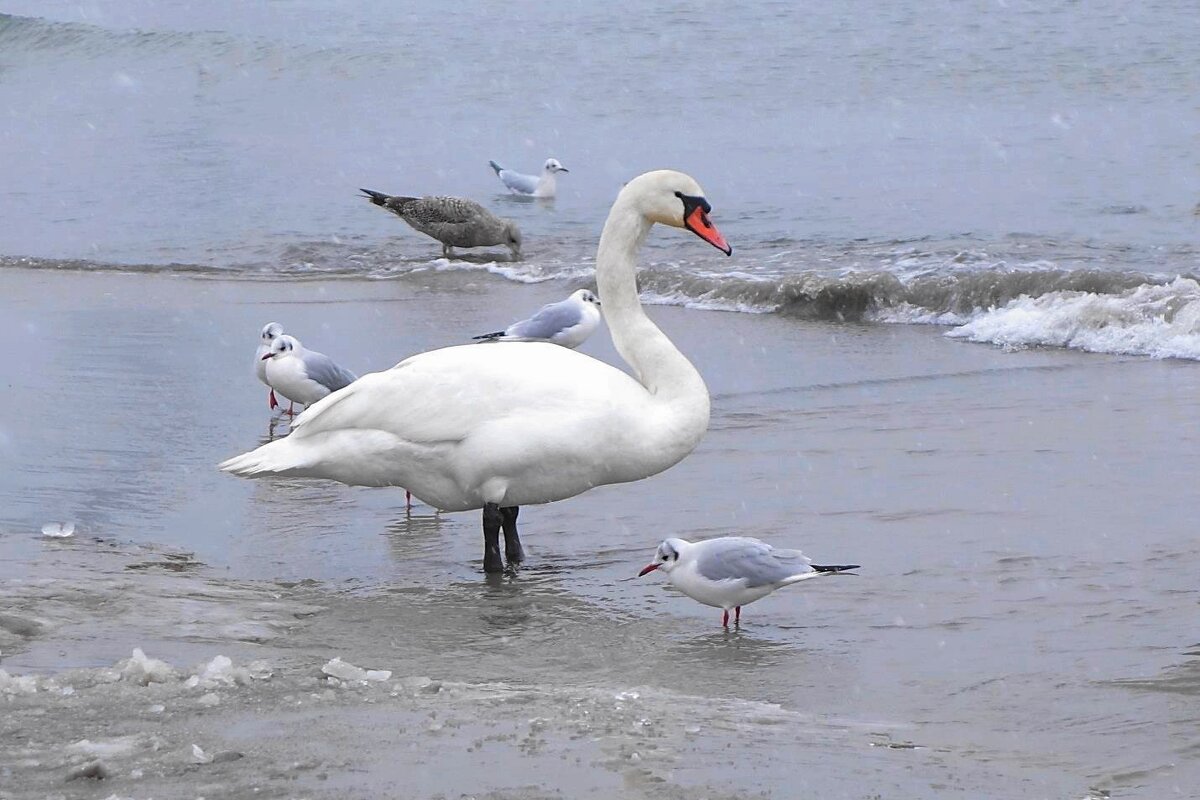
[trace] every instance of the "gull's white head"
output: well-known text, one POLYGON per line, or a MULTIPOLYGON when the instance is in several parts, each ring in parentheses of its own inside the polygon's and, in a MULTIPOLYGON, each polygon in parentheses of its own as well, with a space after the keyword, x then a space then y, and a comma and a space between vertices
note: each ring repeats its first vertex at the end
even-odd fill
POLYGON ((296 338, 289 335, 280 335, 273 341, 269 352, 262 357, 265 360, 275 358, 293 352, 300 347, 300 343, 296 338))
POLYGON ((710 221, 708 215, 712 208, 698 183, 690 176, 674 170, 659 170, 642 174, 629 182, 622 190, 618 199, 627 199, 650 221, 678 228, 686 228, 730 256, 732 249, 723 236, 710 221))
POLYGON ((682 555, 692 545, 688 541, 678 538, 668 538, 661 543, 657 549, 653 561, 639 572, 640 577, 659 569, 668 574, 676 568, 682 555))
POLYGON ((556 158, 548 158, 544 164, 543 171, 548 173, 569 172, 569 170, 562 165, 556 158))
POLYGON ((270 343, 283 334, 283 329, 282 325, 276 322, 271 322, 262 328, 261 335, 261 340, 265 343, 270 343))
POLYGON ((571 294, 571 298, 578 302, 591 304, 599 307, 601 304, 597 295, 589 289, 580 289, 571 294))

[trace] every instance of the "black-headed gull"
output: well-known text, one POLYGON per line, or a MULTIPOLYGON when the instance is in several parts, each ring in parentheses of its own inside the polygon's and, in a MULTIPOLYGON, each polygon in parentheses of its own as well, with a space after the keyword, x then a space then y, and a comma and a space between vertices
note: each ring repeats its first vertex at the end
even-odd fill
POLYGON ((580 289, 561 301, 545 305, 529 318, 512 324, 505 330, 472 337, 476 340, 529 342, 534 341, 545 341, 573 349, 582 344, 597 328, 601 319, 600 300, 591 290, 580 289))
POLYGON ((526 195, 538 198, 553 198, 556 193, 556 174, 560 172, 570 172, 556 158, 548 158, 544 164, 543 169, 540 175, 530 175, 503 168, 493 160, 488 162, 504 185, 514 194, 526 195))
POLYGON ((264 357, 270 352, 273 341, 283 334, 284 330, 281 324, 276 322, 270 322, 262 328, 260 336, 260 343, 257 348, 255 356, 255 369, 258 379, 269 387, 269 408, 273 410, 280 406, 275 396, 274 390, 267 381, 266 374, 266 361, 264 357))
POLYGON ((639 577, 656 570, 666 572, 669 582, 686 595, 703 604, 724 609, 722 624, 728 626, 730 609, 735 609, 735 625, 740 622, 741 607, 760 599, 780 588, 804 580, 856 569, 859 565, 815 565, 799 550, 777 549, 757 539, 748 537, 722 537, 693 543, 679 538, 668 538, 659 545, 653 562, 639 571, 639 577))
POLYGON ((496 216, 479 204, 469 199, 445 196, 412 197, 387 195, 373 190, 360 189, 371 203, 393 212, 414 229, 441 242, 443 246, 443 257, 451 257, 453 247, 466 248, 503 245, 509 248, 514 259, 521 255, 521 234, 515 222, 496 216))
POLYGON ((280 395, 292 402, 308 406, 355 381, 357 376, 334 363, 327 355, 306 349, 295 337, 286 334, 277 337, 272 343, 270 351, 261 357, 265 365, 265 376, 267 384, 280 395))

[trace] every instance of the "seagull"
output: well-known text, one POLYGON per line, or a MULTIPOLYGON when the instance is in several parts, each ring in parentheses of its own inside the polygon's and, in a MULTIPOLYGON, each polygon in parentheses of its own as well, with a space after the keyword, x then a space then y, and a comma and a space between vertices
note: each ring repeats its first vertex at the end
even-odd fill
POLYGON ((388 195, 368 189, 360 189, 371 203, 393 212, 416 230, 442 242, 444 257, 451 257, 453 246, 466 248, 502 245, 509 247, 514 259, 521 255, 521 234, 515 222, 496 216, 479 204, 469 199, 444 196, 429 196, 420 198, 388 195))
POLYGON ((815 565, 798 550, 777 549, 757 539, 748 537, 721 537, 693 543, 680 538, 668 538, 659 545, 653 561, 639 572, 639 577, 659 569, 667 573, 669 581, 684 594, 703 604, 724 609, 722 625, 728 628, 730 607, 735 609, 735 625, 739 625, 741 607, 764 597, 780 588, 800 581, 860 568, 856 565, 815 565))
POLYGON ((539 176, 525 174, 503 168, 493 160, 488 162, 504 185, 514 194, 532 196, 538 198, 554 198, 556 193, 556 174, 560 172, 569 172, 557 159, 548 157, 539 176))
POLYGON ((594 293, 584 288, 573 293, 565 300, 545 305, 529 318, 514 323, 504 330, 473 337, 474 340, 527 342, 538 341, 549 342, 573 349, 582 344, 597 328, 601 318, 600 301, 594 293))
POLYGON ((305 348, 295 337, 286 334, 276 337, 267 353, 260 358, 265 367, 266 382, 280 395, 292 402, 308 406, 330 394, 351 384, 357 378, 354 374, 337 365, 326 355, 305 348))
POLYGON ((733 250, 709 218, 711 206, 695 179, 677 171, 657 170, 632 179, 617 195, 601 234, 595 261, 597 287, 614 347, 630 368, 628 372, 577 351, 540 341, 510 346, 458 345, 417 354, 384 371, 367 375, 305 410, 295 422, 290 435, 220 463, 221 470, 245 477, 279 475, 336 480, 351 485, 406 488, 426 504, 443 511, 482 510, 485 573, 500 572, 525 560, 516 522, 520 506, 560 501, 602 485, 636 481, 664 471, 685 458, 704 437, 710 418, 710 396, 701 374, 643 311, 637 291, 636 256, 654 223, 689 231, 728 255, 733 250), (504 532, 504 560, 498 542, 504 532))
POLYGON ((269 387, 269 408, 273 410, 280 406, 276 399, 274 390, 267 381, 266 374, 266 362, 264 358, 270 351, 273 341, 284 333, 282 325, 276 322, 271 322, 262 328, 259 345, 255 355, 255 369, 258 379, 269 387))

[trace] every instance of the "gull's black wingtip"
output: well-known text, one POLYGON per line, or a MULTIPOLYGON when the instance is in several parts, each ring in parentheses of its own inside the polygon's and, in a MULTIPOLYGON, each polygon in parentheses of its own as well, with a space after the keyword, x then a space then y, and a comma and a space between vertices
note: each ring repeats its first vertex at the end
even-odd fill
POLYGON ((845 572, 851 570, 859 569, 861 565, 823 565, 811 564, 810 566, 818 572, 831 573, 845 572))
POLYGON ((472 340, 495 340, 504 336, 506 331, 498 331, 496 332, 490 333, 472 337, 472 340))

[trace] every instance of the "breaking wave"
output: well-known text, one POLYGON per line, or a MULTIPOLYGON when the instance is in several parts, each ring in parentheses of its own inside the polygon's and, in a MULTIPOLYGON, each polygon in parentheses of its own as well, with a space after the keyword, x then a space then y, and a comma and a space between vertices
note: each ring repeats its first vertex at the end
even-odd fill
MULTIPOLYGON (((649 245, 638 276, 642 297, 646 303, 756 314, 777 314, 808 320, 841 323, 928 324, 951 326, 950 336, 1009 347, 1051 346, 1143 356, 1200 359, 1200 293, 1196 252, 1188 248, 1149 252, 1038 240, 1009 242, 990 251, 935 246, 917 250, 909 242, 847 243, 796 242, 789 240, 750 244, 732 263, 733 269, 717 270, 712 259, 678 260, 676 248, 649 245)), ((119 264, 76 259, 0 257, 0 268, 179 273, 201 278, 268 280, 428 280, 432 274, 453 282, 456 273, 473 282, 481 272, 521 284, 556 282, 574 287, 593 285, 594 241, 541 237, 538 250, 523 261, 507 261, 493 253, 467 253, 453 260, 412 253, 410 244, 335 237, 323 241, 295 242, 259 249, 207 253, 208 264, 119 264)))

